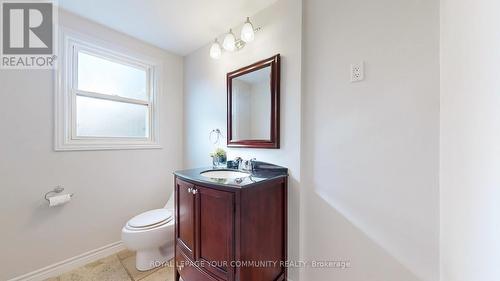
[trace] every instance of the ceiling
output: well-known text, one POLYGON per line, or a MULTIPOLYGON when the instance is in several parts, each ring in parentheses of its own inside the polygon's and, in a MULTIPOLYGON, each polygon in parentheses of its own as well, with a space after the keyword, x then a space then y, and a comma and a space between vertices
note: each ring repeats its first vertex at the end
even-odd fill
POLYGON ((246 16, 250 16, 274 3, 277 0, 84 0, 59 0, 59 5, 66 10, 159 47, 180 55, 186 55, 207 44, 217 36, 227 31, 230 27, 239 25, 245 21, 246 16))

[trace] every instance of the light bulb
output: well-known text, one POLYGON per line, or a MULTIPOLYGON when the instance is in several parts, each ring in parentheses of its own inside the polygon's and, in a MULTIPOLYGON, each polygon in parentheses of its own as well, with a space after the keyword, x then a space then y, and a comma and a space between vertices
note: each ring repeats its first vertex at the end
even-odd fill
POLYGON ((224 39, 223 44, 223 48, 228 51, 233 52, 231 51, 235 51, 236 47, 236 39, 232 31, 232 29, 230 29, 229 33, 227 33, 224 39))
POLYGON ((241 30, 241 40, 242 40, 247 43, 248 43, 254 40, 255 36, 254 28, 248 17, 247 18, 247 19, 243 26, 241 30))
POLYGON ((217 39, 216 38, 210 49, 210 56, 214 59, 219 59, 221 56, 222 52, 221 47, 217 39))

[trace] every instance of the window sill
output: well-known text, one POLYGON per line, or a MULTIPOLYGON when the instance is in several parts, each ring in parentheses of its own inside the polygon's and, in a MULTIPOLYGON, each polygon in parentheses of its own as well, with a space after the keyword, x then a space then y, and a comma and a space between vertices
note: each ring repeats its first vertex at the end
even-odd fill
POLYGON ((63 144, 56 144, 54 148, 55 151, 81 151, 104 150, 129 150, 158 149, 162 149, 162 145, 155 143, 118 143, 106 144, 98 143, 100 144, 94 143, 89 143, 85 144, 79 143, 65 143, 63 144))

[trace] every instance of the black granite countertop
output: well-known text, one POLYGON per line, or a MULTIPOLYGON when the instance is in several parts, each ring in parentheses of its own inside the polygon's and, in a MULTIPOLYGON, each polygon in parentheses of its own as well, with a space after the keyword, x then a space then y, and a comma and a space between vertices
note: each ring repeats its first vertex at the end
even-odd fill
POLYGON ((175 175, 186 180, 223 186, 228 187, 243 188, 252 186, 261 183, 279 178, 288 176, 288 169, 284 167, 279 166, 263 162, 256 162, 253 171, 245 171, 233 169, 221 168, 212 168, 210 167, 182 170, 174 172, 175 175), (226 179, 212 178, 201 175, 201 173, 209 171, 218 171, 216 170, 235 171, 249 173, 249 176, 240 178, 230 179, 231 178, 226 179))

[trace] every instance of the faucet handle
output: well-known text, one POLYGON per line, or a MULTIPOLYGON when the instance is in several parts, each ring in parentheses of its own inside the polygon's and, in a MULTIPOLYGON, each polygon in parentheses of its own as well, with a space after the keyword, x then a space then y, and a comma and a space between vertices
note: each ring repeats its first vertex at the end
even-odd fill
POLYGON ((254 163, 256 160, 256 158, 252 158, 248 160, 246 160, 242 163, 244 163, 245 170, 252 171, 254 170, 254 163))
POLYGON ((253 172, 255 167, 256 158, 252 158, 251 160, 250 158, 250 166, 252 167, 250 167, 253 172))

